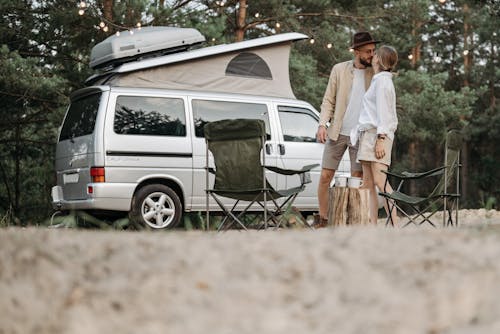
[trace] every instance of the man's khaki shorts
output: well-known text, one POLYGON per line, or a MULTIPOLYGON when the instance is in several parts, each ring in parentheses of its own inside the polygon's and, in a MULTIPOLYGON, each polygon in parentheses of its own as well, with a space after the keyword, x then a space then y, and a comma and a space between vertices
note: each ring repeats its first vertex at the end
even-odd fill
POLYGON ((340 135, 336 141, 329 139, 328 138, 325 144, 322 161, 322 168, 337 170, 344 154, 347 148, 349 149, 349 153, 351 165, 351 171, 363 171, 360 163, 356 161, 356 158, 358 149, 358 145, 352 146, 350 140, 350 136, 340 135))

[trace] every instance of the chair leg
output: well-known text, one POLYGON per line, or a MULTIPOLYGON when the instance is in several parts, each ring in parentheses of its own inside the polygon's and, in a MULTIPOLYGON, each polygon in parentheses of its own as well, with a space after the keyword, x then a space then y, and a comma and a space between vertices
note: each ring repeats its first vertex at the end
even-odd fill
MULTIPOLYGON (((221 224, 218 229, 218 231, 221 231, 225 224, 226 220, 229 217, 233 219, 233 222, 230 223, 226 229, 230 227, 234 222, 238 223, 244 230, 248 230, 247 229, 241 220, 238 219, 232 212, 232 210, 228 211, 227 209, 217 197, 213 194, 211 194, 214 199, 218 204, 226 215, 226 216, 221 224)), ((234 210, 235 205, 236 207, 237 202, 236 203, 233 207, 234 210)))
MULTIPOLYGON (((219 226, 218 231, 220 231, 228 219, 234 215, 232 213, 239 202, 239 200, 237 200, 234 204, 232 208, 230 210, 226 211, 225 207, 221 209, 226 213, 226 215, 219 226)), ((226 231, 234 222, 238 221, 233 219, 233 221, 226 227, 226 231)), ((236 217, 239 218, 239 216, 236 217)), ((221 205, 220 203, 219 205, 221 205)), ((241 223, 240 224, 241 226, 241 223)))
MULTIPOLYGON (((397 208, 395 200, 390 201, 389 198, 386 197, 385 199, 388 210, 388 215, 385 226, 387 227, 389 223, 390 223, 393 228, 394 226, 394 222, 392 218, 392 210, 396 209, 396 214, 398 209, 397 208)), ((398 189, 400 187, 399 185, 398 189)))

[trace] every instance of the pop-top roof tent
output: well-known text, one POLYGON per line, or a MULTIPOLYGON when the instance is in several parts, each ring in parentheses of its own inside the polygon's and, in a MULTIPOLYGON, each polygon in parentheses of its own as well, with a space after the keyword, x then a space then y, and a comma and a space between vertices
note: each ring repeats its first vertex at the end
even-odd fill
POLYGON ((145 27, 138 33, 130 34, 126 32, 109 38, 98 44, 92 49, 91 60, 91 67, 95 69, 102 68, 101 72, 87 79, 87 84, 99 85, 211 91, 295 98, 290 85, 288 63, 292 41, 308 38, 302 33, 287 33, 233 43, 195 49, 189 49, 195 44, 199 44, 202 37, 196 29, 161 27, 145 27))

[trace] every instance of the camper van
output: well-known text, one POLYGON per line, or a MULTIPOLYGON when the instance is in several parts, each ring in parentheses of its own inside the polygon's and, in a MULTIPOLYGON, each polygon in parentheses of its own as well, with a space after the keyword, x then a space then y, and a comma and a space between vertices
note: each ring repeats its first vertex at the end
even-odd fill
MULTIPOLYGON (((101 70, 87 80, 88 86, 73 93, 61 127, 56 149, 56 161, 57 185, 52 188, 53 205, 57 210, 126 211, 135 221, 154 228, 173 228, 180 222, 184 212, 206 210, 206 147, 204 137, 204 125, 215 120, 243 118, 264 120, 268 139, 265 144, 266 164, 288 169, 296 169, 308 164, 321 163, 323 145, 315 141, 319 114, 309 103, 295 99, 290 86, 288 72, 288 57, 292 42, 308 37, 297 33, 288 33, 225 45, 191 49, 190 44, 199 43, 200 37, 193 32, 174 45, 175 52, 153 50, 143 53, 136 51, 137 40, 122 41, 116 36, 95 46, 90 60, 92 67, 101 70), (135 50, 136 54, 116 55, 120 50, 135 50), (179 52, 178 45, 184 46, 179 52)), ((314 211, 318 209, 316 194, 320 171, 318 167, 311 171, 311 181, 295 200, 295 206, 301 211, 314 211)), ((298 179, 269 172, 267 178, 276 189, 288 188, 300 184, 298 179)), ((157 44, 149 33, 155 32, 143 28, 142 32, 134 34, 135 38, 157 44)), ((349 161, 345 157, 339 168, 339 173, 349 175, 349 161)), ((169 27, 159 38, 169 35, 179 36, 183 31, 169 27)), ((216 203, 209 202, 209 210, 221 210, 216 203)))

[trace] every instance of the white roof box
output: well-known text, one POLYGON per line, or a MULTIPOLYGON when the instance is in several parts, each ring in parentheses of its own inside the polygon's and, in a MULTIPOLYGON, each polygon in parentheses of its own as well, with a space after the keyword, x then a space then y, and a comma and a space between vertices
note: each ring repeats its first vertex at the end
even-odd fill
POLYGON ((122 32, 119 36, 113 35, 94 46, 91 51, 90 66, 93 69, 101 68, 110 66, 111 67, 140 58, 157 55, 163 55, 186 50, 195 45, 204 42, 205 38, 198 30, 191 28, 159 27, 144 27, 142 28, 122 32))

